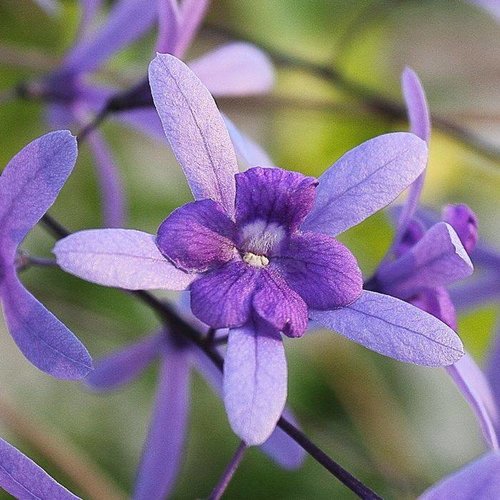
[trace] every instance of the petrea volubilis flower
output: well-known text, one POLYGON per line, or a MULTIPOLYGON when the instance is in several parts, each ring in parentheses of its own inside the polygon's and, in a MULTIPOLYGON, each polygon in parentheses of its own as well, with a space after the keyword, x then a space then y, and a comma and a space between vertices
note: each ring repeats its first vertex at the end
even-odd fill
POLYGON ((238 174, 236 157, 226 128, 210 93, 186 65, 171 55, 159 55, 150 65, 150 80, 153 97, 170 145, 183 169, 196 201, 177 209, 162 223, 156 237, 138 231, 116 230, 94 230, 77 233, 57 243, 54 251, 62 268, 85 279, 106 285, 134 289, 147 288, 190 289, 192 313, 212 328, 230 328, 224 364, 224 401, 233 430, 249 445, 262 444, 272 432, 285 404, 287 388, 286 360, 280 332, 292 337, 302 336, 310 318, 372 349, 400 360, 433 366, 453 363, 463 355, 461 341, 452 330, 437 319, 402 301, 382 294, 362 292, 361 274, 354 256, 333 237, 356 224, 389 203, 424 170, 427 154, 425 142, 410 133, 387 134, 369 141, 346 154, 318 179, 276 168, 254 168, 238 174))
MULTIPOLYGON (((189 386, 191 372, 194 368, 207 382, 218 395, 222 398, 222 374, 199 348, 164 330, 152 334, 114 353, 98 362, 95 369, 86 380, 92 389, 100 391, 112 390, 122 386, 135 378, 159 356, 161 364, 156 398, 149 430, 136 479, 134 500, 167 498, 176 482, 183 455, 189 408, 189 386)), ((303 449, 277 427, 261 449, 281 466, 287 469, 295 469, 301 465, 305 455, 303 449)), ((295 422, 290 412, 285 411, 287 418, 295 422)), ((207 327, 196 322, 206 332, 207 327)))
MULTIPOLYGON (((465 205, 447 205, 443 211, 443 221, 425 224, 416 215, 424 178, 423 173, 410 188, 408 198, 399 215, 396 234, 390 252, 394 256, 384 260, 366 286, 370 289, 389 294, 411 303, 438 318, 455 330, 457 326, 456 313, 447 286, 470 275, 474 269, 469 254, 474 250, 478 237, 476 215, 465 205)), ((468 353, 454 364, 445 368, 475 413, 486 441, 494 450, 499 446, 495 428, 498 419, 496 405, 487 379, 468 353)), ((416 134, 428 142, 431 130, 430 116, 423 88, 417 74, 407 67, 402 76, 402 86, 407 106, 411 129, 416 134)))
POLYGON ((0 487, 10 494, 19 499, 40 499, 63 500, 78 500, 78 498, 48 475, 45 471, 29 458, 14 447, 2 439, 0 439, 0 487))
POLYGON ((30 362, 40 369, 56 377, 66 379, 78 379, 86 376, 92 366, 91 358, 85 348, 68 328, 64 325, 24 288, 16 273, 16 255, 18 247, 28 233, 52 205, 74 167, 77 155, 76 139, 67 131, 57 131, 43 136, 30 143, 13 157, 0 176, 0 297, 8 329, 19 348, 30 362))

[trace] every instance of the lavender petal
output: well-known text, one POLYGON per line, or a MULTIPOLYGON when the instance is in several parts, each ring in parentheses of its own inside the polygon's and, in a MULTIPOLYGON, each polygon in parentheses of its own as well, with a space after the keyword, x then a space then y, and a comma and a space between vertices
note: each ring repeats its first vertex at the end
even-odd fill
POLYGON ((286 228, 291 232, 295 231, 300 225, 313 205, 317 183, 316 179, 312 177, 307 177, 302 174, 288 171, 278 168, 264 168, 256 167, 236 175, 236 187, 237 191, 236 206, 236 222, 240 227, 246 224, 263 221, 268 224, 274 223, 286 228))
POLYGON ((259 270, 239 261, 235 261, 208 272, 193 282, 190 288, 191 292, 191 310, 196 317, 213 328, 239 327, 243 325, 249 320, 252 308, 252 301, 260 274, 259 270))
POLYGON ((372 350, 400 361, 429 366, 446 366, 456 362, 464 355, 462 343, 454 331, 435 317, 401 300, 386 295, 365 291, 357 301, 350 305, 334 311, 310 311, 310 318, 325 327, 331 329, 372 350))
POLYGON ((117 167, 107 144, 100 132, 95 131, 87 135, 87 141, 91 149, 96 162, 96 168, 101 188, 102 198, 102 206, 104 217, 104 225, 107 227, 122 227, 126 222, 126 203, 123 184, 117 167))
POLYGON ((185 273, 178 269, 165 259, 156 246, 154 236, 140 231, 121 229, 98 229, 77 232, 57 242, 53 251, 56 256, 58 265, 67 272, 86 280, 102 285, 132 290, 145 289, 158 289, 183 290, 195 279, 196 275, 185 273))
POLYGON ((203 272, 230 261, 235 255, 236 225, 226 214, 220 204, 210 200, 201 200, 189 203, 177 209, 168 216, 159 227, 156 242, 162 254, 174 263, 176 267, 188 272, 203 272))
POLYGON ((286 401, 287 387, 287 374, 285 352, 280 336, 260 322, 253 322, 241 328, 230 330, 228 344, 224 364, 223 387, 225 406, 232 429, 248 445, 261 445, 270 437, 283 410, 286 401))
POLYGON ((400 258, 382 266, 377 274, 377 279, 385 293, 404 298, 410 297, 425 288, 433 288, 439 286, 446 286, 456 281, 469 276, 473 271, 473 265, 457 234, 449 224, 442 222, 432 226, 416 244, 400 258))
POLYGON ((174 55, 180 58, 182 58, 195 36, 205 16, 210 4, 210 0, 183 0, 183 1, 180 7, 180 22, 179 35, 177 39, 174 55))
POLYGON ((490 452, 456 472, 446 477, 423 493, 418 500, 439 500, 451 498, 455 500, 492 500, 498 497, 498 493, 500 490, 500 452, 490 452))
POLYGON ((328 234, 334 236, 357 224, 392 201, 422 173, 427 163, 427 147, 424 141, 410 133, 390 133, 369 140, 347 153, 331 167, 323 173, 319 180, 315 205, 305 222, 303 229, 328 234))
POLYGON ((112 114, 112 119, 134 129, 147 136, 160 141, 163 143, 165 139, 165 134, 157 112, 154 108, 138 108, 138 109, 112 114))
POLYGON ((160 53, 169 53, 175 55, 175 51, 180 27, 180 16, 179 7, 176 0, 158 0, 158 36, 156 44, 156 51, 160 53))
POLYGON ((189 407, 189 375, 190 371, 187 351, 179 349, 172 345, 167 344, 164 350, 158 388, 152 418, 137 475, 133 499, 138 500, 161 500, 167 497, 174 485, 181 463, 185 437, 189 407))
POLYGON ((17 246, 24 238, 29 231, 41 218, 54 202, 75 165, 77 154, 76 138, 68 131, 57 131, 45 135, 35 140, 23 148, 7 165, 0 178, 0 228, 1 252, 7 260, 14 257, 14 253, 17 246))
POLYGON ((238 170, 236 157, 226 128, 212 96, 190 69, 179 60, 168 54, 158 54, 150 65, 149 75, 153 99, 168 139, 176 157, 183 169, 195 199, 211 199, 220 203, 231 217, 234 212, 235 182, 234 177, 238 170))
POLYGON ((95 368, 85 380, 86 384, 92 389, 98 391, 103 391, 114 390, 130 382, 143 372, 148 365, 159 355, 162 344, 162 340, 164 336, 164 332, 160 332, 150 335, 139 341, 129 345, 114 353, 97 361, 95 368))
POLYGON ((219 47, 195 60, 189 62, 189 66, 214 97, 224 97, 254 95, 268 92, 274 84, 274 71, 273 66, 268 56, 255 46, 247 43, 235 42, 219 47))
POLYGON ((46 499, 57 500, 74 500, 79 498, 58 483, 51 477, 39 466, 29 458, 14 447, 2 439, 0 439, 0 487, 15 497, 24 500, 46 499))
POLYGON ((88 352, 81 342, 75 337, 73 333, 26 290, 13 273, 8 273, 3 281, 1 291, 3 307, 7 326, 14 340, 27 359, 39 369, 55 377, 63 379, 80 379, 86 376, 92 368, 92 361, 88 352))
POLYGON ((360 297, 362 292, 363 280, 356 259, 346 247, 336 240, 327 235, 309 232, 291 236, 280 250, 279 254, 272 259, 272 263, 284 277, 289 286, 299 294, 310 308, 320 310, 333 309, 350 304, 360 297))
POLYGON ((495 429, 498 424, 498 418, 497 409, 493 399, 493 395, 486 377, 470 355, 466 352, 464 356, 456 363, 445 368, 470 406, 474 413, 482 431, 485 441, 491 449, 498 450, 498 440, 495 429))

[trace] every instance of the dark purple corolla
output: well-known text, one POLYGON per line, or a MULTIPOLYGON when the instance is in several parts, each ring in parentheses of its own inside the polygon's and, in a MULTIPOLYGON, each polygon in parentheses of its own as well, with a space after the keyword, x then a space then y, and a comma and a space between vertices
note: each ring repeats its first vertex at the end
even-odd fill
POLYGON ((79 500, 78 498, 48 475, 42 468, 14 447, 2 439, 0 439, 0 487, 10 494, 19 499, 79 500))
POLYGON ((224 366, 224 401, 233 430, 249 445, 261 444, 270 436, 285 405, 287 386, 286 360, 281 335, 301 336, 310 318, 376 351, 399 360, 432 366, 450 365, 463 355, 461 342, 452 330, 434 317, 398 299, 378 293, 363 292, 359 268, 353 256, 335 237, 389 203, 421 174, 426 165, 427 149, 424 141, 410 133, 392 133, 370 140, 346 154, 318 179, 276 168, 253 168, 239 175, 235 153, 227 130, 210 93, 184 63, 169 55, 158 55, 150 67, 150 83, 155 104, 172 148, 183 169, 196 201, 174 211, 162 224, 156 237, 142 232, 116 229, 83 231, 58 242, 54 250, 60 266, 69 272, 100 284, 131 289, 149 288, 190 289, 192 311, 200 319, 214 328, 230 327, 224 366))
MULTIPOLYGON (((391 250, 374 275, 366 284, 367 288, 394 296, 413 304, 438 318, 455 330, 458 328, 455 308, 447 288, 451 284, 469 276, 474 269, 469 255, 474 251, 478 238, 477 218, 470 208, 462 204, 446 206, 443 210, 441 222, 417 209, 424 178, 423 173, 410 188, 408 199, 399 214, 397 230, 391 250)), ((483 373, 470 355, 466 353, 458 362, 445 368, 474 411, 488 445, 493 449, 498 449, 498 440, 495 428, 498 420, 497 409, 491 389, 483 373)), ((402 75, 403 92, 405 96, 412 131, 428 142, 430 138, 430 117, 423 88, 415 72, 407 68, 402 75)))
MULTIPOLYGON (((163 330, 154 333, 106 357, 98 362, 95 369, 87 379, 87 383, 93 390, 106 391, 118 388, 133 380, 151 363, 159 357, 161 365, 156 396, 150 425, 136 478, 133 498, 137 500, 148 499, 162 499, 169 496, 175 484, 182 461, 185 444, 190 404, 190 381, 193 370, 197 371, 220 397, 222 397, 222 374, 199 348, 168 331, 163 330)), ((294 469, 302 465, 305 451, 281 430, 277 428, 263 445, 262 450, 281 466, 287 469, 294 469)), ((204 332, 209 329, 190 315, 188 319, 204 332)), ((294 422, 293 416, 285 410, 286 417, 294 422)))
POLYGON ((77 155, 76 139, 67 131, 58 131, 42 136, 29 144, 13 157, 0 176, 0 297, 8 329, 20 349, 30 362, 40 369, 56 377, 66 379, 78 379, 84 377, 92 367, 91 359, 86 349, 68 329, 34 297, 24 287, 17 276, 16 259, 18 247, 32 228, 52 205, 74 167, 77 155))

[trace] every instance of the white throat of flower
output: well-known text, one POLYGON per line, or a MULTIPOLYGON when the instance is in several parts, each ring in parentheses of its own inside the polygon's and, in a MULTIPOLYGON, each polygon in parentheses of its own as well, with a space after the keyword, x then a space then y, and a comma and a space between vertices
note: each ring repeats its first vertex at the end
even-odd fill
POLYGON ((269 263, 269 254, 282 240, 285 236, 285 231, 283 227, 276 223, 269 223, 264 220, 257 220, 243 227, 241 231, 241 244, 240 248, 242 252, 244 261, 250 265, 257 267, 266 267, 269 263))

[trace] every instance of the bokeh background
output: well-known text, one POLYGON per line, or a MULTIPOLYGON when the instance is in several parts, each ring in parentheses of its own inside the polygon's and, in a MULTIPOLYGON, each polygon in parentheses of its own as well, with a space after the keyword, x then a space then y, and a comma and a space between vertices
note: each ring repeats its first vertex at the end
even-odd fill
MULTIPOLYGON (((405 65, 413 67, 423 80, 432 112, 471 131, 486 147, 469 146, 440 130, 434 130, 423 200, 437 210, 446 202, 466 202, 478 213, 482 238, 500 250, 500 98, 500 24, 485 11, 461 0, 398 1, 214 0, 204 27, 190 54, 195 55, 209 47, 238 35, 277 51, 337 70, 345 78, 401 103, 399 76, 405 65)), ((384 358, 329 332, 316 332, 300 340, 286 340, 289 369, 289 402, 307 435, 345 467, 387 498, 413 498, 436 480, 481 454, 485 449, 473 415, 444 370, 415 367, 384 358)), ((0 318, 0 435, 19 447, 75 493, 84 494, 54 462, 55 454, 69 450, 85 455, 124 492, 130 494, 151 411, 158 367, 149 368, 136 382, 111 395, 94 395, 82 385, 54 380, 35 369, 19 353, 0 318), (44 446, 34 446, 30 432, 47 438, 44 446)), ((316 176, 347 150, 380 133, 408 128, 405 120, 393 120, 369 107, 341 86, 311 73, 277 64, 277 84, 271 95, 254 98, 219 100, 219 105, 242 129, 267 149, 277 165, 316 176)), ((50 16, 29 0, 0 0, 0 95, 0 165, 28 142, 47 131, 40 103, 6 98, 7 90, 19 82, 33 80, 54 68, 75 36, 79 14, 78 1, 60 1, 58 14, 50 16)), ((120 292, 86 283, 51 268, 29 270, 21 276, 30 289, 80 337, 95 359, 154 330, 158 323, 149 310, 120 292)), ((110 122, 101 127, 110 143, 125 181, 130 213, 129 227, 153 232, 171 210, 191 198, 180 169, 165 144, 110 122)), ((208 495, 239 442, 231 432, 221 402, 199 376, 194 377, 186 456, 173 498, 200 498, 208 495)), ((227 498, 345 499, 354 497, 310 457, 298 471, 283 471, 255 448, 249 451, 227 492, 227 498)), ((81 146, 77 166, 51 213, 72 230, 99 226, 100 208, 92 162, 86 145, 81 146)), ((386 214, 379 213, 341 237, 356 254, 367 278, 387 250, 393 230, 386 214)), ((155 33, 150 34, 112 59, 96 78, 125 87, 144 75, 153 50, 155 33)), ((499 304, 489 304, 459 318, 459 334, 478 362, 483 364, 495 329, 499 304)), ((26 241, 25 248, 34 254, 49 257, 53 241, 38 227, 26 241)))

